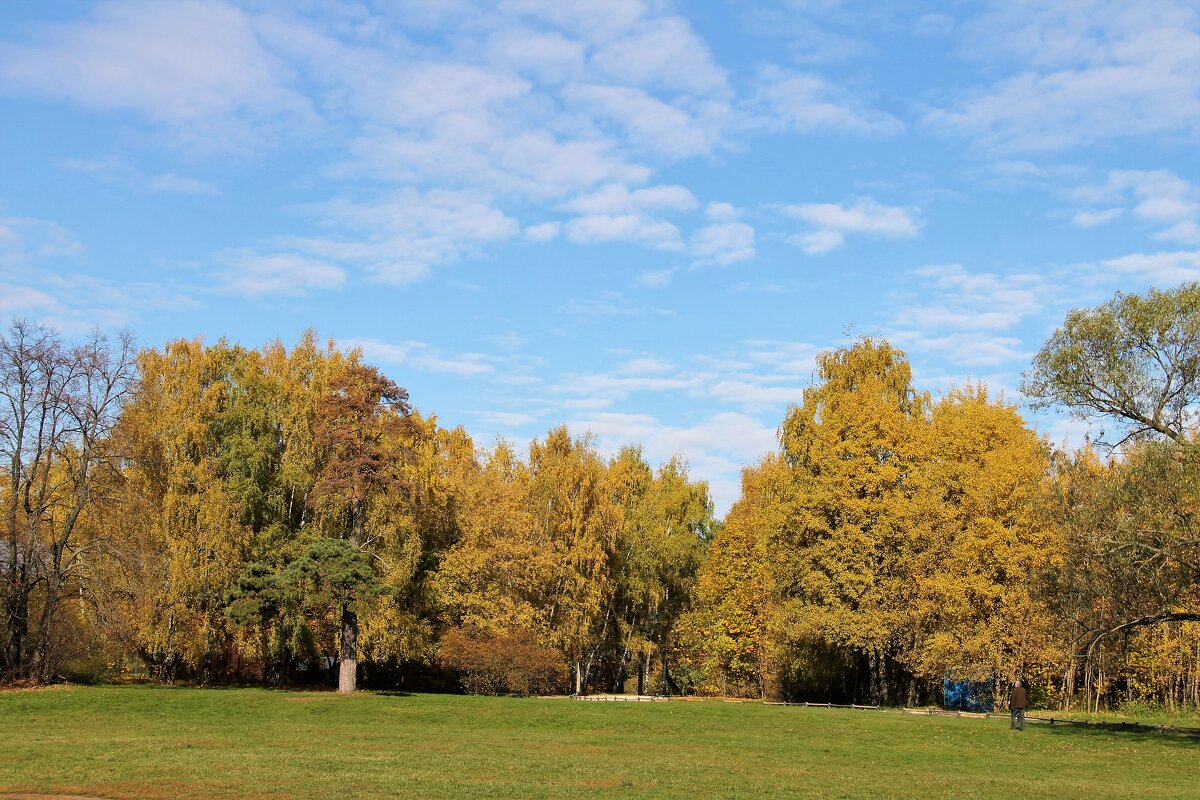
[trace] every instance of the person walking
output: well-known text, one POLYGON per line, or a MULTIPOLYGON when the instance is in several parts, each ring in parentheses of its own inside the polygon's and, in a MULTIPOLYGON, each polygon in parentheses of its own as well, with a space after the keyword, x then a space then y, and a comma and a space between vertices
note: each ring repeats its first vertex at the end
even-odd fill
POLYGON ((1025 713, 1028 703, 1027 691, 1022 685, 1020 680, 1015 681, 1010 693, 1009 703, 1011 715, 1011 719, 1010 730, 1018 729, 1024 732, 1025 728, 1025 713))

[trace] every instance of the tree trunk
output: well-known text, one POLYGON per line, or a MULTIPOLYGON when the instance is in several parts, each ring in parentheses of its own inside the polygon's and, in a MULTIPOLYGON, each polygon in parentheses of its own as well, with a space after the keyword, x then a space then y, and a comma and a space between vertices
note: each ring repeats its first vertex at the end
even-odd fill
POLYGON ((577 660, 575 662, 574 689, 573 693, 576 695, 583 695, 583 680, 582 665, 581 661, 577 660))
POLYGON ((637 693, 640 697, 646 693, 646 689, 648 665, 648 659, 644 651, 639 656, 637 693))
POLYGON ((880 695, 877 705, 887 705, 890 700, 888 671, 887 668, 887 651, 881 650, 879 654, 878 660, 880 695))
POLYGON ((52 643, 54 615, 59 598, 60 582, 57 575, 52 574, 46 583, 45 596, 42 612, 42 617, 38 628, 35 657, 31 666, 31 674, 40 682, 48 682, 52 676, 53 664, 52 643))
POLYGON ((28 634, 28 595, 18 588, 6 600, 6 657, 7 677, 15 681, 25 676, 26 667, 25 660, 26 654, 24 645, 28 634))
POLYGON ((879 677, 878 664, 878 652, 876 648, 869 648, 868 653, 869 693, 869 702, 879 705, 880 690, 878 678, 879 677))
POLYGON ((660 658, 662 671, 663 685, 663 693, 669 696, 673 693, 678 694, 682 693, 678 686, 671 677, 666 656, 665 641, 665 636, 660 647, 660 658))
POLYGON ((338 692, 347 694, 355 692, 357 681, 357 647, 358 625, 357 615, 347 603, 343 605, 342 611, 338 692))

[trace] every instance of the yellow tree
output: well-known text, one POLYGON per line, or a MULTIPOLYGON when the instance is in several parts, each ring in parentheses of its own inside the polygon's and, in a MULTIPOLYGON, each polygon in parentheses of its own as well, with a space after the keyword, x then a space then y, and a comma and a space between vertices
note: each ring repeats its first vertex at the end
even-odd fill
POLYGON ((802 405, 791 407, 780 431, 784 460, 793 477, 792 498, 778 542, 773 548, 773 576, 783 599, 777 632, 796 649, 815 644, 847 649, 865 656, 870 696, 877 702, 887 702, 908 586, 906 567, 915 513, 913 497, 919 492, 919 466, 926 457, 928 398, 912 389, 910 367, 903 353, 886 342, 863 337, 852 346, 818 355, 819 384, 805 390, 802 405))
POLYGON ((459 534, 454 498, 455 474, 474 447, 463 430, 448 431, 438 428, 436 416, 424 417, 412 410, 407 417, 407 424, 393 427, 382 443, 400 490, 381 497, 374 507, 376 538, 370 549, 380 583, 386 590, 364 609, 360 641, 364 656, 379 667, 404 661, 430 662, 435 652, 434 622, 437 614, 436 567, 459 534))
POLYGON ((704 674, 704 689, 726 695, 753 694, 764 697, 771 674, 769 627, 771 618, 778 606, 772 575, 770 546, 783 526, 788 480, 779 457, 771 453, 755 466, 743 469, 741 495, 719 527, 714 532, 697 579, 694 608, 681 623, 691 656, 704 674))
POLYGON ((533 631, 546 643, 550 643, 550 632, 540 608, 550 592, 555 569, 551 549, 535 537, 536 524, 528 504, 530 473, 507 443, 499 440, 490 453, 485 453, 482 466, 477 462, 460 464, 454 491, 459 537, 442 560, 435 579, 445 624, 464 629, 474 636, 496 637, 515 631, 533 631))
POLYGON ((1038 513, 1037 499, 1049 469, 1049 448, 1025 423, 1014 406, 989 400, 986 387, 976 384, 952 391, 933 408, 931 457, 924 464, 926 490, 918 499, 922 506, 922 521, 914 528, 919 537, 910 570, 913 588, 906 625, 910 649, 904 656, 913 672, 930 680, 946 674, 963 679, 1042 677, 1060 660, 1051 617, 1037 597, 1037 581, 1053 560, 1056 538, 1038 513))
POLYGON ((657 652, 665 691, 680 691, 669 671, 671 636, 677 619, 689 605, 704 546, 712 530, 712 507, 706 484, 690 482, 686 466, 679 457, 666 462, 654 475, 637 446, 623 448, 608 466, 608 487, 620 518, 611 567, 613 613, 612 676, 615 691, 622 688, 627 665, 633 656, 637 662, 638 694, 645 693, 650 659, 657 652))
MULTIPOLYGON (((120 433, 129 459, 127 496, 139 498, 146 548, 132 554, 139 592, 139 640, 142 648, 158 666, 160 679, 171 680, 180 664, 202 671, 226 635, 223 611, 226 593, 235 579, 252 537, 250 527, 242 523, 240 506, 221 478, 216 423, 231 387, 218 365, 232 352, 224 342, 207 350, 199 340, 170 342, 162 351, 144 351, 139 360, 140 376, 137 389, 122 414, 120 433)), ((241 351, 237 357, 252 357, 241 351)))
MULTIPOLYGON (((1200 526, 1196 522, 1200 503, 1200 448, 1195 441, 1144 440, 1127 445, 1123 459, 1100 465, 1087 451, 1060 466, 1054 501, 1047 509, 1061 536, 1062 556, 1047 588, 1047 599, 1074 641, 1089 701, 1099 705, 1103 698, 1114 699, 1121 680, 1129 681, 1126 671, 1131 642, 1154 641, 1149 632, 1161 626, 1174 636, 1186 635, 1200 619, 1200 526)), ((1170 689, 1177 698, 1189 694, 1170 689)))
POLYGON ((543 441, 531 442, 529 459, 530 481, 526 507, 532 519, 532 541, 550 556, 551 571, 549 591, 540 610, 553 643, 574 668, 574 689, 578 693, 584 690, 611 621, 612 606, 610 602, 612 588, 609 565, 617 534, 618 514, 606 487, 606 467, 587 438, 572 438, 565 426, 552 429, 543 441))

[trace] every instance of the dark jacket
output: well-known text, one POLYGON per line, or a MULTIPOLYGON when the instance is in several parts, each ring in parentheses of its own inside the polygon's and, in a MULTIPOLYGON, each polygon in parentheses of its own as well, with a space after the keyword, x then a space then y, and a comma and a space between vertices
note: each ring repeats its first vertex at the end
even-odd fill
POLYGON ((1009 704, 1011 709, 1024 709, 1028 706, 1027 697, 1027 692, 1025 688, 1021 686, 1014 686, 1011 691, 1009 704))

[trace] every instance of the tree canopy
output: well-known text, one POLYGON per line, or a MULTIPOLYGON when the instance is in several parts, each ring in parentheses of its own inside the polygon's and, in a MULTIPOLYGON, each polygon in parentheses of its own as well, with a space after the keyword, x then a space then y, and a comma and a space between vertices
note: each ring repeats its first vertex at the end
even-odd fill
POLYGON ((651 465, 636 442, 604 453, 589 434, 556 425, 521 449, 501 439, 486 446, 418 411, 403 388, 353 351, 306 333, 293 347, 180 340, 136 354, 129 337, 72 344, 38 326, 17 322, 0 341, 0 424, 4 638, 0 669, 6 681, 139 671, 163 681, 298 683, 515 693, 565 692, 711 693, 849 702, 938 703, 945 681, 972 681, 998 692, 1019 676, 1042 702, 1147 702, 1200 705, 1200 450, 1196 432, 1197 284, 1192 284, 1073 312, 1036 359, 1025 384, 1040 402, 1117 420, 1128 435, 1110 451, 1055 449, 1005 400, 973 382, 935 397, 916 388, 907 355, 885 339, 868 337, 818 355, 815 379, 780 422, 778 448, 743 471, 741 495, 722 522, 715 519, 707 485, 692 478, 682 455, 651 465))
POLYGON ((1195 426, 1200 402, 1200 283, 1190 283, 1171 290, 1152 289, 1145 295, 1121 294, 1095 309, 1074 309, 1038 352, 1021 388, 1040 407, 1061 405, 1080 417, 1101 415, 1122 423, 1132 436, 1150 432, 1182 441, 1195 426))

